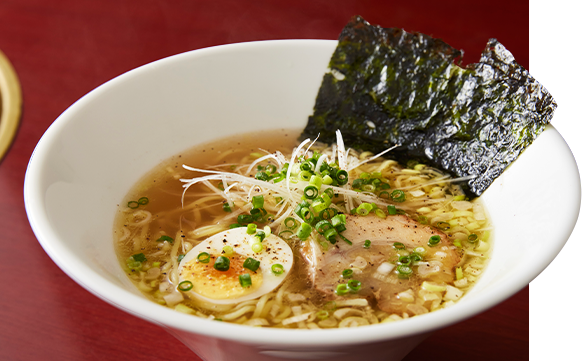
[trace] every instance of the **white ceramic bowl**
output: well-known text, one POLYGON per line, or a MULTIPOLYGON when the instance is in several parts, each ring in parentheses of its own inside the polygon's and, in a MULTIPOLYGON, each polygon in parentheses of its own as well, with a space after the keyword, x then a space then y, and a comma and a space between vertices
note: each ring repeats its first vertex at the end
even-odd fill
POLYGON ((483 195, 495 227, 492 259, 477 285, 453 307, 399 322, 349 329, 306 331, 254 328, 206 320, 176 312, 147 300, 131 284, 117 262, 113 248, 112 231, 116 205, 141 176, 161 161, 201 142, 258 129, 302 128, 310 115, 321 80, 337 41, 290 40, 236 44, 198 50, 170 57, 133 70, 95 89, 70 107, 51 125, 38 144, 30 161, 25 180, 25 202, 29 220, 40 243, 57 265, 79 284, 100 298, 125 311, 166 328, 206 360, 333 359, 338 361, 362 358, 399 360, 434 330, 465 319, 501 302, 523 288, 551 262, 569 237, 577 219, 580 202, 579 174, 571 152, 557 131, 550 126, 536 141, 483 195), (79 211, 79 199, 92 206, 91 214, 79 211))

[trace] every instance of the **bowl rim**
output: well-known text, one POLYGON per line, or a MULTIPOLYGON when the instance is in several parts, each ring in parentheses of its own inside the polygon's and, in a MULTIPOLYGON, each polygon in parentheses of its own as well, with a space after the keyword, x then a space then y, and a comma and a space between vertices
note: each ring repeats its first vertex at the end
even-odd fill
MULTIPOLYGON (((246 331, 239 325, 213 321, 180 313, 133 294, 112 283, 77 259, 57 238, 44 211, 40 169, 45 160, 44 149, 49 149, 53 137, 75 119, 75 113, 99 94, 145 72, 180 61, 186 57, 212 56, 217 53, 228 52, 241 49, 252 50, 259 48, 282 46, 320 47, 327 46, 335 48, 337 40, 304 40, 292 39, 259 41, 221 45, 181 53, 146 64, 116 77, 99 86, 79 99, 59 116, 40 139, 31 156, 25 176, 24 191, 25 208, 32 228, 40 244, 55 263, 70 277, 84 288, 103 300, 126 312, 161 326, 187 332, 244 343, 271 345, 307 346, 350 345, 383 341, 395 338, 401 338, 432 331, 464 320, 488 309, 505 300, 529 284, 543 269, 524 270, 516 277, 491 287, 492 293, 490 297, 476 298, 470 297, 471 302, 460 301, 452 307, 435 311, 420 317, 411 318, 398 323, 389 323, 360 327, 359 333, 354 329, 327 329, 306 331, 287 329, 246 327, 246 331)), ((561 249, 569 237, 578 218, 580 197, 577 197, 577 205, 573 212, 574 218, 569 220, 564 234, 560 236, 560 242, 551 247, 554 252, 542 260, 548 265, 561 249)), ((552 125, 546 131, 554 133, 564 141, 552 125)), ((578 191, 581 186, 578 179, 578 191)))

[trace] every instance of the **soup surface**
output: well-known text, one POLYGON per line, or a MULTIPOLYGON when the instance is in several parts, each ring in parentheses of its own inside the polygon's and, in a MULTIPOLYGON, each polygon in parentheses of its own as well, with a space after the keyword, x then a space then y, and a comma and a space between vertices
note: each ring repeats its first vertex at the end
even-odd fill
POLYGON ((136 184, 119 206, 114 229, 115 248, 122 266, 139 289, 154 302, 200 317, 255 326, 297 328, 325 328, 350 327, 396 321, 448 307, 458 301, 480 276, 487 262, 490 248, 490 228, 487 215, 479 200, 468 200, 454 180, 436 170, 415 162, 405 168, 393 161, 371 153, 345 149, 340 135, 337 144, 329 146, 308 140, 298 144, 298 130, 280 130, 243 135, 199 146, 165 161, 136 184))

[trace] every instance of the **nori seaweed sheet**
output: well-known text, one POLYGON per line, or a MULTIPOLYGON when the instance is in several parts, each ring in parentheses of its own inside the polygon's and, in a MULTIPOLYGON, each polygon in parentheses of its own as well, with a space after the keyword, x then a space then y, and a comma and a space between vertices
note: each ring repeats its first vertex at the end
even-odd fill
POLYGON ((413 159, 444 170, 455 176, 476 176, 461 185, 470 197, 479 196, 519 155, 543 130, 550 121, 557 106, 552 96, 514 58, 495 38, 489 40, 479 62, 463 68, 456 63, 464 54, 441 40, 419 33, 408 33, 401 29, 372 26, 356 15, 341 32, 338 45, 330 61, 330 71, 324 75, 314 108, 314 114, 310 117, 301 137, 318 137, 321 142, 334 143, 337 128, 342 132, 346 146, 378 153, 394 145, 400 145, 388 155, 404 164, 413 159))

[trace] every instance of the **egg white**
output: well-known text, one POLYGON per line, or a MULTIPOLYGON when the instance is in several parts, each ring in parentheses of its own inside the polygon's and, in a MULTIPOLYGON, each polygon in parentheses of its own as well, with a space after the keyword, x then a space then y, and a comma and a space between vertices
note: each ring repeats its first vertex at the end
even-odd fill
POLYGON ((252 240, 252 236, 247 233, 247 227, 240 227, 218 233, 208 238, 189 251, 182 260, 179 265, 179 282, 190 279, 181 275, 184 268, 190 262, 195 262, 198 255, 202 252, 206 252, 212 255, 220 255, 224 246, 231 246, 234 252, 243 256, 253 258, 260 262, 259 268, 256 272, 262 272, 263 281, 260 287, 252 292, 236 298, 220 299, 212 299, 197 293, 195 289, 185 292, 185 294, 192 298, 214 304, 232 304, 244 301, 258 298, 265 294, 270 292, 280 285, 287 276, 293 265, 293 252, 287 243, 279 237, 271 234, 262 241, 263 249, 261 253, 256 253, 251 249, 252 240), (276 263, 283 265, 284 271, 281 275, 275 275, 271 270, 271 266, 276 263))

